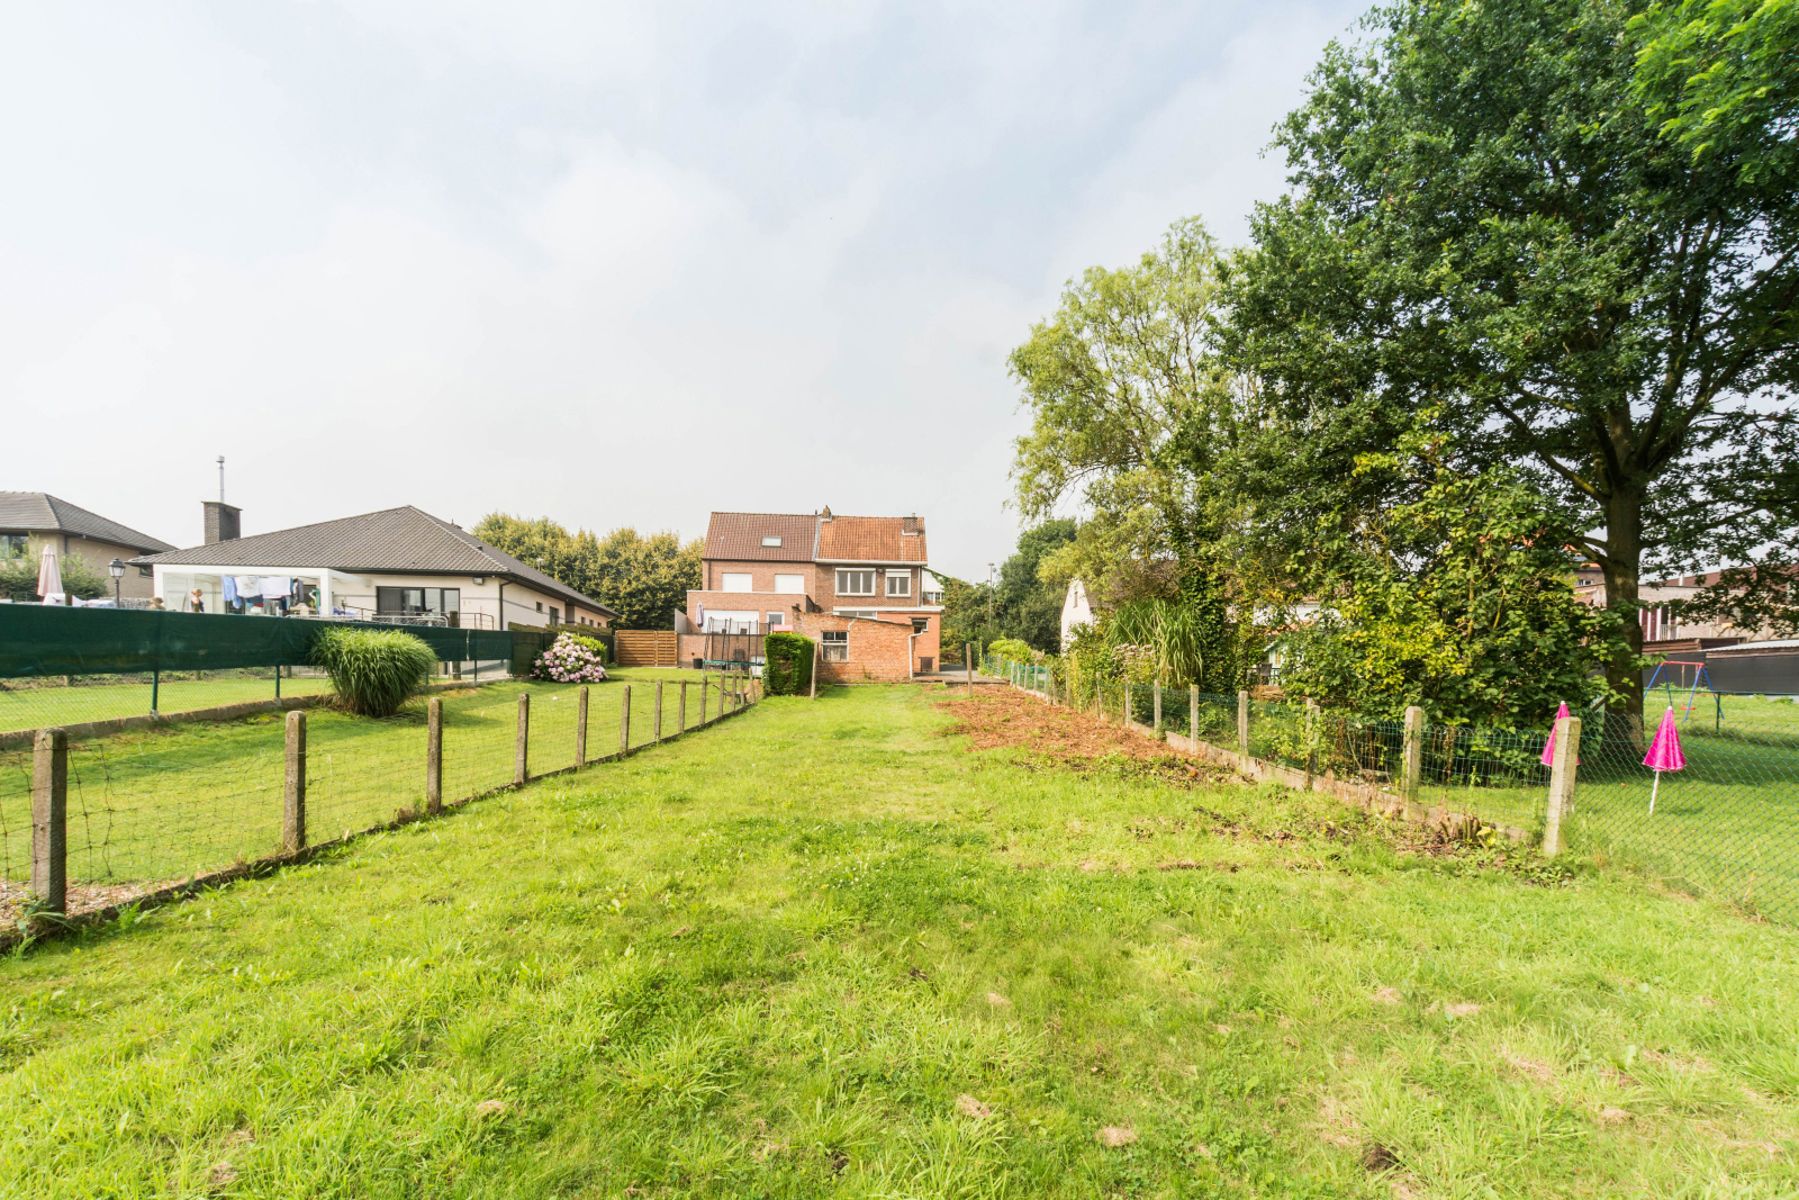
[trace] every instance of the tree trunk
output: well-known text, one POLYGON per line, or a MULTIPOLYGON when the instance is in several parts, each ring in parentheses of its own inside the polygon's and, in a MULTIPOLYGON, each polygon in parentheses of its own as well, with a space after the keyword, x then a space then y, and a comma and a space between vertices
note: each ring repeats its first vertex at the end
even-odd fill
POLYGON ((1622 623, 1618 632, 1622 647, 1609 656, 1606 667, 1608 685, 1620 698, 1613 710, 1614 718, 1621 718, 1622 732, 1639 744, 1642 740, 1644 699, 1640 661, 1644 639, 1639 614, 1641 545, 1642 496, 1635 488, 1618 488, 1606 503, 1606 532, 1607 554, 1601 563, 1605 585, 1607 609, 1622 623))

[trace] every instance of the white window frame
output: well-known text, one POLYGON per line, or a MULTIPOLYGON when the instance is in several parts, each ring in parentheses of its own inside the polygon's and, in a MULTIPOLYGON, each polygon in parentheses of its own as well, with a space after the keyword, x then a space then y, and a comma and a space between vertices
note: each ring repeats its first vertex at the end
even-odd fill
POLYGON ((888 571, 885 575, 885 594, 889 599, 898 598, 910 599, 912 594, 911 579, 911 571, 888 571), (901 586, 896 590, 896 584, 901 586))
POLYGON ((848 662, 848 631, 821 631, 820 652, 821 660, 827 662, 848 662))
POLYGON ((729 593, 746 593, 754 591, 753 580, 753 572, 722 572, 720 590, 729 593), (741 586, 734 586, 734 581, 741 581, 741 586))
POLYGON ((838 567, 835 576, 835 591, 837 596, 865 596, 872 597, 876 595, 876 577, 878 573, 874 568, 848 568, 838 567), (866 576, 867 582, 866 589, 860 590, 846 587, 845 579, 851 576, 866 576))
POLYGON ((769 610, 767 613, 767 625, 770 630, 776 627, 786 628, 785 612, 778 610, 769 610))
POLYGON ((784 594, 805 595, 805 575, 801 573, 776 573, 774 577, 774 591, 778 594, 784 594))

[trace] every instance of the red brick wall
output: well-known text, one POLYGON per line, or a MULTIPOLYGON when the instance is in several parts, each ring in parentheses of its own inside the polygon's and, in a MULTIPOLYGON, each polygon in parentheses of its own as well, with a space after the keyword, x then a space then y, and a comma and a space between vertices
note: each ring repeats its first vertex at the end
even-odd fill
POLYGON ((913 631, 910 623, 822 614, 800 614, 798 631, 818 642, 823 631, 848 631, 848 660, 844 662, 819 661, 819 677, 821 681, 844 683, 875 681, 905 681, 911 677, 910 642, 913 631))

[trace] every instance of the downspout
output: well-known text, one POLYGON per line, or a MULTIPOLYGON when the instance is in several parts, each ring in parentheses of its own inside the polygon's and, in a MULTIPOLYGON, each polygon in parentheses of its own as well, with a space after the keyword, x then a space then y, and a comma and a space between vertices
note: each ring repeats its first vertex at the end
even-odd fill
POLYGON ((504 614, 504 593, 506 582, 502 577, 498 582, 498 610, 497 615, 498 629, 503 632, 508 628, 504 614))
POLYGON ((915 631, 908 639, 908 681, 914 681, 916 677, 916 659, 915 645, 919 634, 915 631))

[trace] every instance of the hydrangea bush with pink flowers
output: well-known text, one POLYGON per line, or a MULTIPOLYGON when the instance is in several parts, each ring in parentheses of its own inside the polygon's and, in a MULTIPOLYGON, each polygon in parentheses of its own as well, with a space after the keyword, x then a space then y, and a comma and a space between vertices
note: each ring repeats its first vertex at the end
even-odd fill
POLYGON ((533 674, 535 678, 567 683, 582 683, 601 682, 607 679, 603 654, 570 635, 564 634, 558 636, 550 648, 542 653, 535 662, 533 674))

